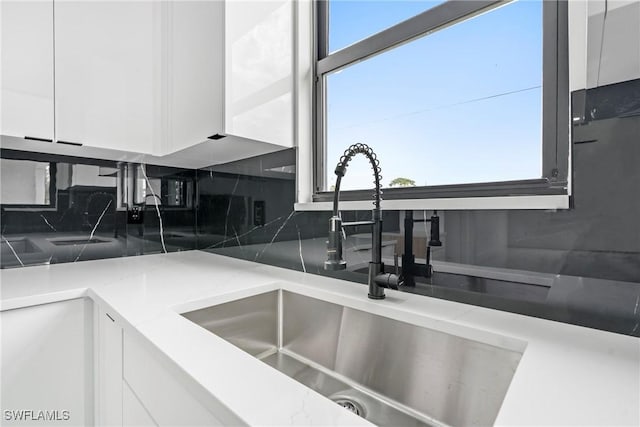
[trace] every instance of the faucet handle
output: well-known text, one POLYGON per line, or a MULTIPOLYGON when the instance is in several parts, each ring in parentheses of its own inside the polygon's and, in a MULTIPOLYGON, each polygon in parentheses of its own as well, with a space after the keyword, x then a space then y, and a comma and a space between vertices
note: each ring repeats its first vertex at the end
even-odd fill
POLYGON ((394 245, 394 273, 397 275, 399 275, 399 263, 397 249, 397 245, 394 245))
POLYGON ((404 285, 404 281, 403 278, 395 274, 389 273, 381 273, 376 276, 373 279, 378 285, 384 288, 390 288, 388 289, 398 290, 399 287, 404 285))

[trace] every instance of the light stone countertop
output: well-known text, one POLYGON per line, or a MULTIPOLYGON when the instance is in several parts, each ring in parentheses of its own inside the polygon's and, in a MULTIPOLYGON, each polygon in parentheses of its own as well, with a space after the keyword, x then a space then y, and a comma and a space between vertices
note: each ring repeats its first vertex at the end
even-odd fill
POLYGON ((285 289, 381 315, 497 345, 518 342, 526 347, 497 418, 496 425, 596 425, 619 426, 640 425, 640 339, 577 326, 406 293, 387 290, 387 300, 370 301, 363 285, 197 251, 183 252, 0 270, 0 311, 86 296, 116 315, 128 330, 141 336, 178 365, 187 378, 192 378, 218 402, 250 425, 371 425, 367 422, 182 317, 180 313, 275 289, 285 289))

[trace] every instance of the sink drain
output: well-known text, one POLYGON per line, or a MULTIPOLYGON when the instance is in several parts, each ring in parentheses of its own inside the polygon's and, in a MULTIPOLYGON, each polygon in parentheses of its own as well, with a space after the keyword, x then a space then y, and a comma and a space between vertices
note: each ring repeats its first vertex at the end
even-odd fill
POLYGON ((365 412, 363 407, 358 403, 350 399, 344 398, 334 398, 333 400, 334 402, 361 417, 365 417, 365 412))

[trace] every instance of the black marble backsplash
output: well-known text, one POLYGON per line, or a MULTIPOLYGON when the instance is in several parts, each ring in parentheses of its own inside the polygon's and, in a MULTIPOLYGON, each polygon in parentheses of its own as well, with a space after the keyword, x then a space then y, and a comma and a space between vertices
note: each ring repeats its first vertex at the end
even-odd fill
MULTIPOLYGON (((367 264, 370 259, 370 230, 366 227, 350 229, 344 247, 348 269, 332 273, 323 269, 330 212, 295 212, 295 150, 288 150, 195 171, 145 165, 147 177, 158 194, 140 199, 138 165, 1 150, 2 159, 48 163, 49 182, 56 190, 48 193, 40 187, 37 196, 42 204, 6 204, 4 186, 11 185, 3 168, 2 231, 2 267, 61 262, 195 249, 365 284, 367 264), (139 225, 131 215, 134 207, 144 213, 139 225)), ((640 116, 630 114, 629 108, 609 108, 619 95, 633 111, 634 101, 620 94, 624 85, 612 85, 609 94, 602 88, 581 95, 591 110, 612 112, 587 120, 575 120, 573 131, 573 208, 565 211, 439 211, 442 247, 432 248, 435 274, 431 279, 419 278, 415 287, 404 287, 404 291, 640 337, 640 130, 640 116)), ((404 211, 384 211, 383 259, 391 270, 395 254, 402 257, 404 211)), ((416 258, 423 258, 428 234, 422 225, 415 224, 414 245, 416 258)), ((370 219, 371 212, 342 212, 345 221, 370 219)), ((415 211, 414 217, 431 216, 432 212, 415 211)), ((636 81, 628 83, 631 93, 638 88, 636 81)), ((7 193, 21 203, 21 194, 7 193)))
POLYGON ((594 88, 589 90, 585 90, 584 116, 586 121, 602 120, 610 118, 620 118, 636 116, 640 115, 640 79, 594 88))
POLYGON ((195 195, 196 171, 149 165, 144 165, 147 177, 139 173, 136 178, 126 179, 127 171, 139 170, 139 165, 100 160, 42 154, 1 149, 2 183, 1 215, 0 224, 2 232, 0 261, 2 268, 77 261, 193 249, 197 249, 195 195), (146 189, 147 194, 137 194, 138 200, 133 200, 137 179, 139 188, 147 179, 156 195, 150 195, 151 190, 146 189), (140 222, 128 217, 132 208, 142 213, 140 222))

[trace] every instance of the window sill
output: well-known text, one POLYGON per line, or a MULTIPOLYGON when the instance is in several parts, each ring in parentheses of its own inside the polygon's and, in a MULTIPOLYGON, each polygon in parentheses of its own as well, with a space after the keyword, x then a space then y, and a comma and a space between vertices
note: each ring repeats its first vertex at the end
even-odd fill
MULTIPOLYGON (((570 195, 530 195, 524 196, 475 197, 461 198, 402 199, 392 200, 381 200, 381 210, 537 210, 570 209, 570 195)), ((294 207, 295 211, 331 211, 333 206, 332 202, 307 202, 305 203, 295 203, 294 207)), ((340 210, 373 210, 373 199, 364 201, 341 201, 339 205, 340 210)))

